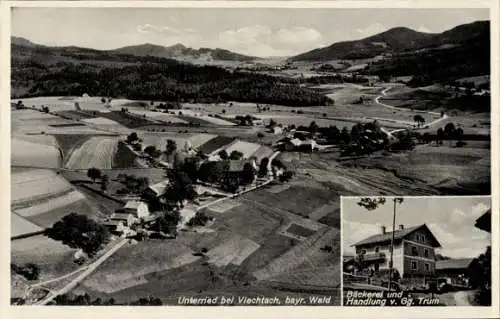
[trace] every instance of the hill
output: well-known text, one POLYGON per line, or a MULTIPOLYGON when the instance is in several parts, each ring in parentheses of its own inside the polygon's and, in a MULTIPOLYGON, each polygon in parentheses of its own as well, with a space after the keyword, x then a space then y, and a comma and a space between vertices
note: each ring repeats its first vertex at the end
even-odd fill
MULTIPOLYGON (((206 65, 197 65, 168 58, 151 56, 163 52, 163 48, 142 46, 133 50, 123 50, 118 53, 111 51, 102 51, 71 46, 67 47, 53 47, 34 45, 26 45, 25 41, 16 40, 11 47, 11 90, 13 98, 22 98, 36 96, 80 96, 85 93, 91 96, 114 97, 143 100, 184 101, 207 103, 233 101, 300 106, 323 105, 329 104, 331 100, 315 90, 299 86, 299 82, 296 80, 262 74, 254 74, 242 72, 232 72, 221 67, 206 65)), ((221 57, 228 57, 229 53, 223 50, 209 51, 221 57)), ((179 45, 173 51, 183 50, 179 45)))
POLYGON ((362 59, 371 58, 383 54, 394 54, 441 47, 453 47, 470 44, 472 42, 483 41, 489 38, 489 21, 480 21, 462 25, 441 33, 424 33, 402 27, 393 28, 384 32, 360 40, 339 42, 324 48, 320 48, 289 58, 293 61, 322 61, 340 59, 362 59))
POLYGON ((179 43, 172 46, 164 46, 147 43, 138 45, 127 46, 112 50, 100 50, 84 48, 73 46, 50 47, 43 45, 37 44, 27 39, 20 37, 11 37, 11 45, 19 47, 27 47, 40 49, 49 48, 53 51, 70 52, 83 52, 108 55, 130 55, 140 57, 145 57, 147 56, 180 60, 195 60, 200 59, 210 61, 237 61, 246 62, 254 60, 258 58, 235 53, 227 50, 216 48, 217 49, 205 48, 195 49, 187 47, 179 43))
POLYGON ((252 61, 256 59, 255 57, 248 56, 217 48, 217 49, 204 48, 196 49, 187 47, 179 43, 168 47, 147 43, 149 44, 144 44, 132 46, 128 46, 113 50, 112 53, 119 54, 127 54, 137 56, 148 56, 186 60, 204 59, 205 60, 236 61, 252 61))
POLYGON ((360 59, 371 58, 384 53, 397 52, 421 47, 425 41, 432 37, 433 34, 419 32, 406 28, 399 27, 388 30, 382 33, 359 40, 338 42, 324 48, 317 49, 292 57, 291 60, 296 61, 314 61, 344 59, 360 59))

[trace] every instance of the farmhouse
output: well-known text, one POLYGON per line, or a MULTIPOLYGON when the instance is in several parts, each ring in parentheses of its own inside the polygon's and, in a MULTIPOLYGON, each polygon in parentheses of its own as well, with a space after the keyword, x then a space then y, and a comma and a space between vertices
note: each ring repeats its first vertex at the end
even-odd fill
POLYGON ((129 227, 137 222, 137 219, 132 214, 123 212, 117 211, 110 216, 108 220, 106 220, 103 224, 108 227, 111 231, 119 233, 125 233, 128 228, 129 227))
POLYGON ((441 277, 447 278, 447 282, 450 284, 468 286, 469 279, 472 269, 474 258, 462 258, 460 259, 454 259, 442 260, 436 261, 436 276, 441 277))
POLYGON ((147 199, 152 199, 156 198, 164 193, 166 189, 169 184, 169 180, 164 180, 164 181, 151 185, 142 193, 143 197, 147 199))
POLYGON ((286 140, 284 144, 284 149, 287 151, 301 151, 310 152, 317 148, 317 144, 315 140, 313 139, 308 139, 304 141, 301 140, 297 138, 293 138, 293 139, 286 140))
MULTIPOLYGON (((397 270, 402 277, 411 281, 416 282, 425 281, 425 277, 434 277, 436 265, 435 256, 435 248, 441 247, 440 243, 425 224, 422 225, 406 228, 402 224, 394 233, 393 267, 397 270)), ((355 244, 356 255, 360 256, 367 268, 373 269, 376 272, 381 269, 389 269, 391 239, 393 234, 386 231, 386 227, 382 225, 380 233, 369 237, 355 244)))
POLYGON ((283 133, 283 128, 279 126, 274 126, 270 128, 270 132, 274 134, 279 134, 283 133))
POLYGON ((138 218, 144 218, 148 216, 149 216, 149 212, 148 207, 146 203, 141 201, 128 201, 124 207, 123 208, 124 212, 128 214, 132 214, 134 216, 138 218))

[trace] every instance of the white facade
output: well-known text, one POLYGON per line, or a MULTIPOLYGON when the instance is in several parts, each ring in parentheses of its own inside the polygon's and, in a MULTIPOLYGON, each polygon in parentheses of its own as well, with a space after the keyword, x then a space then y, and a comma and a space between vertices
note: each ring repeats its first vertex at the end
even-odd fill
POLYGON ((144 218, 149 216, 149 211, 148 207, 146 203, 141 201, 128 201, 124 207, 125 212, 133 215, 138 218, 144 218))

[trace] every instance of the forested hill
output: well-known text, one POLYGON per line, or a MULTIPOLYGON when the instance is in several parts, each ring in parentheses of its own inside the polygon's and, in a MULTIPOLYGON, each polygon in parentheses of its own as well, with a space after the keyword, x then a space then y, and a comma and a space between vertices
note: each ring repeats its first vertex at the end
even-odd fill
POLYGON ((131 55, 115 54, 96 50, 72 47, 60 48, 27 45, 12 42, 11 68, 12 72, 11 79, 12 97, 16 98, 34 96, 80 95, 85 93, 95 96, 123 97, 133 99, 164 100, 188 100, 196 102, 211 102, 227 100, 249 102, 277 104, 293 106, 325 105, 331 103, 330 99, 314 90, 301 87, 294 80, 258 74, 235 72, 214 66, 199 66, 170 59, 147 56, 143 57, 131 55))
POLYGON ((489 43, 490 27, 489 21, 478 21, 472 23, 460 25, 449 30, 439 33, 429 33, 419 32, 408 28, 400 27, 393 28, 378 34, 362 39, 358 40, 338 42, 326 47, 312 50, 290 58, 290 60, 297 61, 325 61, 339 59, 366 59, 373 58, 379 55, 384 54, 415 53, 421 50, 444 49, 462 46, 468 47, 481 42, 489 43))

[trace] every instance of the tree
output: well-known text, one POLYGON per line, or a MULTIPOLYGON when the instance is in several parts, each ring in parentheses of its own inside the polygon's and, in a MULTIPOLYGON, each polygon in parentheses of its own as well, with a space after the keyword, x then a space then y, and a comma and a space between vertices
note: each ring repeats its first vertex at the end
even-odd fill
POLYGON ((259 177, 263 177, 267 176, 268 172, 269 160, 269 158, 265 157, 263 158, 262 158, 259 166, 259 170, 258 175, 259 177))
POLYGON ((444 130, 441 128, 440 127, 437 131, 436 138, 436 143, 437 145, 441 145, 443 144, 444 134, 444 130))
POLYGON ((456 129, 454 124, 451 122, 449 123, 447 123, 444 128, 444 133, 446 137, 446 138, 450 140, 450 147, 451 145, 451 141, 455 136, 456 129))
POLYGON ((464 135, 463 129, 459 127, 459 128, 456 129, 455 134, 457 141, 456 145, 457 147, 461 147, 466 144, 463 141, 463 133, 464 135))
POLYGON ((251 163, 245 163, 243 167, 243 171, 241 173, 241 184, 246 185, 247 185, 253 182, 256 174, 255 170, 251 163))
POLYGON ((104 174, 101 178, 101 189, 102 191, 106 191, 109 184, 109 179, 108 175, 104 174))
POLYGON ((419 114, 418 114, 414 116, 414 121, 418 124, 416 125, 420 126, 425 123, 425 119, 419 114))
POLYGON ((345 145, 346 145, 350 144, 351 140, 351 137, 349 131, 347 127, 343 127, 340 133, 339 139, 340 137, 340 142, 345 145))
POLYGON ((277 122, 275 120, 271 119, 270 120, 270 121, 268 125, 268 128, 272 128, 271 129, 275 127, 277 124, 277 122))
POLYGON ((55 240, 60 241, 64 244, 72 248, 80 248, 84 252, 90 256, 93 256, 96 252, 100 250, 103 245, 109 241, 110 234, 106 227, 89 218, 85 215, 80 215, 76 213, 70 213, 54 224, 52 227, 45 230, 45 235, 55 240))
POLYGON ((133 132, 127 136, 127 143, 132 144, 130 143, 137 142, 139 140, 138 136, 136 132, 133 132))
POLYGON ((224 150, 219 151, 218 153, 219 157, 223 160, 226 160, 230 157, 229 156, 226 150, 222 149, 224 150))
POLYGON ((94 167, 87 169, 87 176, 91 179, 92 179, 95 184, 96 179, 97 179, 101 178, 102 174, 101 170, 98 169, 94 167))
POLYGON ((257 136, 260 141, 261 141, 264 136, 265 135, 261 132, 258 132, 257 136))
POLYGON ((171 155, 172 154, 177 150, 177 145, 175 141, 170 139, 167 140, 166 151, 167 155, 171 155))
POLYGON ((154 158, 160 157, 161 153, 159 150, 158 151, 154 145, 148 145, 144 150, 145 153, 150 156, 154 158))
POLYGON ((200 160, 196 157, 189 157, 185 159, 184 163, 181 167, 181 170, 185 173, 186 173, 189 178, 195 183, 198 179, 198 160, 200 160))
POLYGON ((310 133, 314 134, 318 132, 319 128, 318 124, 314 121, 312 121, 309 126, 309 128, 308 128, 310 133))
POLYGON ((244 154, 242 152, 235 150, 233 151, 232 151, 229 157, 230 160, 239 160, 243 158, 244 154))

